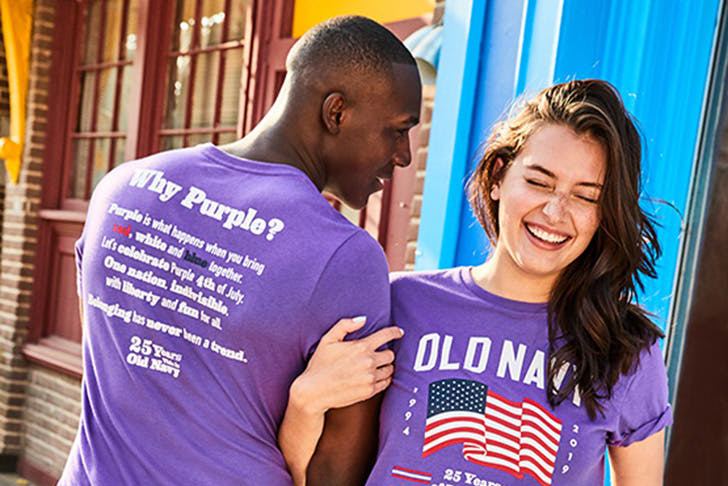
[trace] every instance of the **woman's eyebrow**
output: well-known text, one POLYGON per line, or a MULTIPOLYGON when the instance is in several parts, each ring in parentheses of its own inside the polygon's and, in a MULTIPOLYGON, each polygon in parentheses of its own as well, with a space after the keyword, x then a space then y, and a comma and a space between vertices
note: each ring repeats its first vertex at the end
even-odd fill
POLYGON ((527 169, 534 170, 543 174, 551 178, 556 178, 556 175, 552 172, 543 167, 537 164, 530 164, 525 166, 527 169))
MULTIPOLYGON (((526 169, 533 170, 541 173, 552 179, 556 179, 557 177, 555 174, 542 166, 537 164, 530 164, 525 166, 526 169)), ((575 185, 578 185, 600 189, 603 187, 602 184, 594 182, 580 182, 575 185)))

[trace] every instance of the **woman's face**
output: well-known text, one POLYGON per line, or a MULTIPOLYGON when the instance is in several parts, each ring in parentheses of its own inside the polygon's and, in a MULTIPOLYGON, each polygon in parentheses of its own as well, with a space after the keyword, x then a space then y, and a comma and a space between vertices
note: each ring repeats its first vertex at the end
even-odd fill
POLYGON ((572 262, 586 249, 601 222, 598 201, 606 170, 606 154, 602 145, 587 135, 578 135, 566 126, 555 124, 544 124, 532 134, 499 183, 491 189, 491 197, 498 202, 499 233, 493 257, 499 259, 499 271, 513 272, 504 276, 508 278, 529 278, 546 279, 552 285, 562 270, 572 262))

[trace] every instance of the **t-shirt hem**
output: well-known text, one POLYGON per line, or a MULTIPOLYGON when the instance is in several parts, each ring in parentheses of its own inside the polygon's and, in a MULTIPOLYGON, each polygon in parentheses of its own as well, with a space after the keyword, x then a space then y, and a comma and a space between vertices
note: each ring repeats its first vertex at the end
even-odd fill
POLYGON ((671 406, 667 405, 664 411, 656 418, 638 427, 622 440, 611 444, 613 446, 625 447, 645 439, 672 424, 673 420, 671 406))

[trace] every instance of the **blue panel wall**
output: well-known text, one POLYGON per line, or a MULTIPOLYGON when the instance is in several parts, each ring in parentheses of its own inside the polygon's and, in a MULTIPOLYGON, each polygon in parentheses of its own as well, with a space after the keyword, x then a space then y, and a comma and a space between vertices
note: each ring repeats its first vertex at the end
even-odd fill
POLYGON ((463 186, 476 161, 478 150, 491 127, 517 95, 532 93, 553 83, 572 79, 598 77, 612 82, 622 94, 627 109, 635 115, 644 137, 643 162, 643 206, 656 217, 663 254, 658 263, 658 279, 645 281, 645 289, 639 296, 640 303, 655 315, 663 328, 667 327, 682 241, 687 198, 694 176, 694 163, 721 0, 704 0, 700 2, 658 2, 646 0, 492 0, 470 2, 448 1, 446 8, 443 58, 467 50, 466 57, 439 69, 458 69, 462 71, 439 74, 425 187, 417 269, 423 269, 482 263, 486 256, 488 246, 483 232, 466 203, 463 186), (461 21, 448 24, 449 19, 460 17, 461 21), (475 43, 482 43, 482 49, 475 49, 475 43), (462 9, 471 8, 469 17, 462 9))
MULTIPOLYGON (((469 175, 477 163, 478 153, 490 130, 493 123, 501 119, 506 108, 514 98, 518 66, 517 62, 524 4, 523 0, 489 2, 486 14, 485 30, 479 62, 479 68, 476 86, 471 132, 465 164, 469 175)), ((450 265, 460 262, 464 264, 478 264, 485 260, 488 246, 486 236, 472 212, 465 196, 463 179, 458 189, 462 196, 461 218, 454 261, 450 265)))
POLYGON ((446 7, 443 59, 448 59, 448 31, 452 51, 468 51, 459 75, 449 72, 439 78, 430 144, 417 263, 419 269, 482 263, 487 249, 484 234, 470 212, 464 197, 463 184, 473 166, 477 152, 488 131, 514 97, 524 92, 532 93, 552 83, 575 78, 598 77, 612 82, 622 93, 627 108, 636 116, 645 138, 644 206, 657 216, 664 254, 659 263, 659 279, 647 283, 639 301, 657 315, 664 328, 668 315, 680 245, 680 230, 690 182, 720 1, 680 2, 581 0, 491 0, 486 2, 450 2, 446 7), (467 3, 472 12, 466 24, 480 30, 464 34, 465 22, 449 27, 448 10, 460 10, 467 3), (444 212, 456 217, 458 227, 443 226, 444 212), (470 41, 479 36, 483 49, 474 51, 470 41), (475 108, 469 111, 464 105, 469 102, 475 108))
POLYGON ((445 10, 442 47, 437 79, 438 90, 430 132, 432 141, 429 147, 422 213, 425 217, 421 218, 416 264, 418 268, 440 268, 451 266, 455 258, 459 229, 461 225, 462 191, 471 144, 471 133, 482 40, 488 2, 484 0, 463 0, 450 2, 445 10))
POLYGON ((714 37, 719 15, 720 0, 707 0, 700 2, 657 2, 644 0, 625 2, 565 0, 554 80, 559 81, 576 78, 599 77, 610 81, 621 92, 627 107, 636 118, 644 136, 643 159, 643 207, 656 216, 663 255, 658 264, 658 279, 645 281, 645 289, 639 297, 642 304, 657 316, 663 328, 667 325, 681 241, 682 216, 685 212, 707 83, 714 37))

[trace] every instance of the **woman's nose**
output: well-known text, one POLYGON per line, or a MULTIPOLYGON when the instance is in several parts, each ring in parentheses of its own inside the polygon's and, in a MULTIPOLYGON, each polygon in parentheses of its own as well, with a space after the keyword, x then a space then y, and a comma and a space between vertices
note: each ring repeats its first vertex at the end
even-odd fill
POLYGON ((544 215, 552 222, 557 222, 563 219, 566 212, 566 206, 568 202, 566 195, 559 193, 553 193, 543 208, 544 215))

